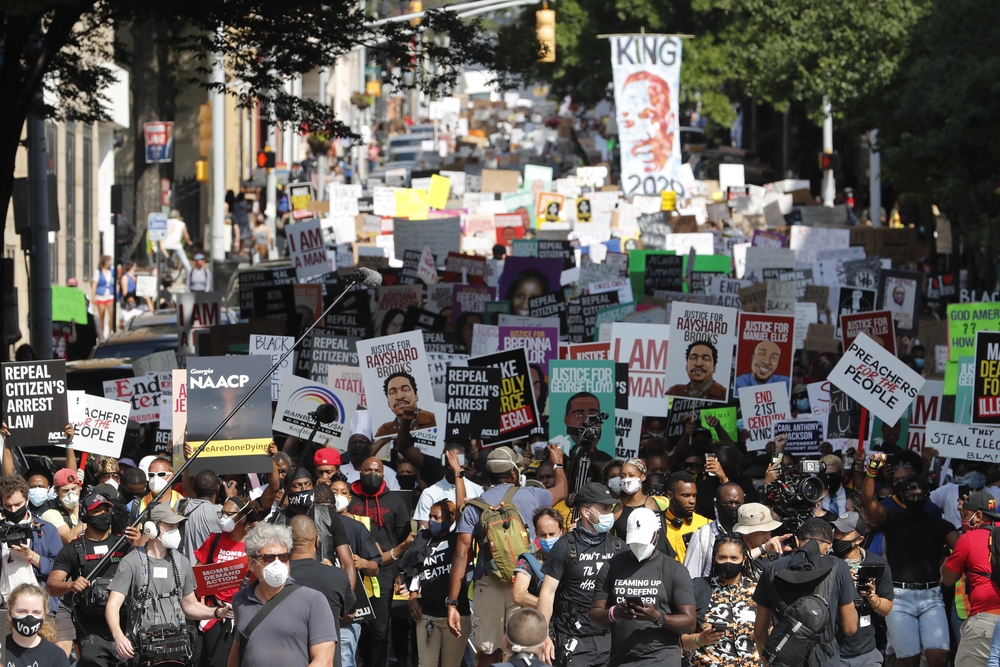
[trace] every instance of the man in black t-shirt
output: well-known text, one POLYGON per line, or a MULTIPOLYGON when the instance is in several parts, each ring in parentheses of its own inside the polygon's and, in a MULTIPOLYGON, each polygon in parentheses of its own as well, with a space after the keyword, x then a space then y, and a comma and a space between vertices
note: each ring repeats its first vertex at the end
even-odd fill
POLYGON ((831 524, 819 518, 813 518, 804 522, 796 532, 797 550, 765 567, 752 599, 757 603, 754 633, 755 642, 762 665, 767 666, 763 651, 771 632, 772 618, 781 619, 781 603, 790 605, 800 598, 814 594, 828 577, 832 577, 832 587, 829 593, 829 608, 827 628, 821 641, 831 653, 818 644, 814 649, 813 659, 807 662, 809 667, 836 667, 840 661, 837 636, 852 636, 858 629, 858 615, 854 605, 855 589, 849 568, 844 561, 826 555, 832 547, 833 531, 831 524), (773 587, 765 583, 773 579, 773 587))
POLYGON ((858 631, 852 636, 837 635, 841 658, 841 667, 879 667, 883 662, 883 655, 876 645, 876 625, 884 626, 883 618, 892 610, 894 594, 891 571, 887 563, 880 556, 862 548, 867 528, 865 521, 857 512, 845 512, 833 524, 834 530, 833 553, 847 563, 854 579, 858 596, 855 600, 858 616, 858 631), (860 569, 865 566, 882 566, 875 578, 867 578, 867 572, 860 569))
POLYGON ((600 629, 611 627, 610 667, 627 664, 633 667, 681 667, 680 635, 694 631, 696 624, 696 602, 691 578, 684 566, 656 548, 657 538, 662 526, 661 518, 649 508, 637 508, 629 515, 626 536, 629 551, 618 554, 598 573, 589 619, 592 627, 600 629))
POLYGON ((538 610, 544 614, 553 631, 555 665, 559 667, 601 665, 608 662, 612 638, 607 630, 594 628, 589 621, 589 610, 599 573, 613 557, 624 550, 624 542, 608 533, 614 519, 613 510, 615 501, 607 487, 598 483, 588 483, 577 493, 575 505, 579 510, 579 519, 574 530, 560 539, 552 548, 545 560, 542 570, 545 575, 539 595, 538 610))

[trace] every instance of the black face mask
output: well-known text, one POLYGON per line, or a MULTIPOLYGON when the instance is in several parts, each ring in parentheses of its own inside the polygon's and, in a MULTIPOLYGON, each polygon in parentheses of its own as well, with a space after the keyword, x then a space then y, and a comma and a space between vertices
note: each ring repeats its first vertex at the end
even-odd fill
POLYGON ((445 468, 444 472, 444 476, 446 480, 449 484, 455 484, 456 476, 455 472, 449 468, 445 468))
POLYGON ((719 506, 717 510, 720 523, 724 526, 733 527, 738 521, 738 517, 739 507, 725 506, 719 506))
POLYGON ((927 501, 926 497, 914 500, 904 498, 904 502, 907 512, 914 514, 919 514, 923 511, 927 501))
POLYGON ((365 444, 361 445, 350 446, 348 452, 353 466, 357 469, 363 464, 365 460, 371 456, 371 445, 365 444))
POLYGON ((127 504, 131 502, 136 498, 136 495, 123 488, 119 489, 119 499, 122 504, 127 504))
POLYGON ((314 501, 314 490, 310 489, 311 490, 306 490, 288 493, 288 503, 289 507, 308 507, 312 505, 314 501))
POLYGON ((681 519, 687 519, 691 517, 691 512, 681 506, 679 502, 671 502, 669 506, 670 512, 674 517, 681 519))
POLYGON ((89 527, 92 527, 99 532, 106 532, 110 530, 111 526, 112 518, 110 514, 94 515, 87 518, 87 523, 89 527))
POLYGON ((8 522, 16 524, 22 522, 26 517, 28 510, 27 503, 20 508, 20 509, 13 512, 3 509, 3 515, 8 522))
POLYGON ((831 474, 826 476, 827 487, 831 493, 836 493, 840 489, 842 480, 840 474, 831 474))
POLYGON ((413 475, 407 474, 403 475, 397 474, 397 480, 401 489, 406 490, 412 490, 416 488, 417 480, 417 475, 413 475))
POLYGON ((13 627, 18 634, 25 637, 34 637, 40 630, 43 623, 43 619, 32 615, 26 615, 20 618, 13 618, 12 623, 13 627))
POLYGON ((384 478, 376 473, 365 473, 360 476, 361 489, 368 494, 375 494, 381 489, 384 478))
POLYGON ((734 578, 740 574, 743 567, 743 563, 739 563, 729 561, 721 563, 719 562, 714 563, 715 570, 716 574, 724 580, 729 580, 734 578))
POLYGON ((854 544, 852 540, 833 539, 832 544, 832 550, 837 557, 844 559, 854 550, 854 544))

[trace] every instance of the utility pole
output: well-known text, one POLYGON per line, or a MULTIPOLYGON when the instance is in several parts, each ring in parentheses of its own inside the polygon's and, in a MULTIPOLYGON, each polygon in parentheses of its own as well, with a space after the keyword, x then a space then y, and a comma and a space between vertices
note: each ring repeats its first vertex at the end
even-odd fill
POLYGON ((880 210, 881 212, 881 199, 880 154, 877 149, 878 130, 874 129, 870 131, 869 146, 870 161, 869 170, 870 193, 869 212, 869 216, 873 227, 881 227, 880 210))
MULTIPOLYGON (((225 94, 221 87, 210 91, 209 96, 212 112, 212 138, 211 161, 211 257, 213 264, 225 260, 225 151, 225 94)), ((221 50, 214 54, 212 70, 212 83, 222 87, 225 83, 224 63, 221 50)), ((222 27, 220 26, 216 39, 220 43, 222 39, 222 27)))
MULTIPOLYGON (((277 191, 276 176, 275 169, 268 169, 266 177, 266 193, 267 201, 264 213, 265 213, 266 223, 271 233, 272 238, 276 238, 276 217, 277 207, 276 203, 277 191)), ((273 106, 269 101, 268 107, 267 130, 267 146, 274 151, 276 140, 276 131, 273 114, 273 106)))
MULTIPOLYGON (((34 110, 28 117, 29 189, 31 236, 29 314, 31 344, 40 360, 52 359, 52 301, 49 238, 49 220, 46 141, 44 119, 34 110)), ((35 102, 42 101, 40 92, 35 102)))
MULTIPOLYGON (((833 136, 832 107, 827 97, 824 97, 823 106, 823 150, 825 154, 833 154, 833 136)), ((829 169, 824 171, 822 185, 822 195, 823 205, 827 207, 833 207, 836 194, 836 188, 833 170, 829 169)))
MULTIPOLYGON (((328 158, 326 153, 321 151, 319 154, 315 155, 317 170, 316 198, 321 201, 326 201, 326 188, 324 187, 325 177, 328 171, 328 158)), ((327 90, 329 78, 329 67, 322 67, 319 73, 319 94, 318 99, 321 104, 328 104, 327 90)))

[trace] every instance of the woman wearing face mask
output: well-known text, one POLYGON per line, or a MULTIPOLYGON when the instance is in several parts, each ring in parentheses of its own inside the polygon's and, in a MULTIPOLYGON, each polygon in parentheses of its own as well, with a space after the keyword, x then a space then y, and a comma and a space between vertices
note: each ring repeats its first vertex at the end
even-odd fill
POLYGON ((690 652, 691 665, 705 667, 722 664, 740 667, 752 667, 762 664, 756 654, 754 639, 755 604, 752 598, 756 586, 746 544, 739 534, 729 533, 718 537, 713 549, 711 574, 706 578, 699 578, 694 581, 695 590, 705 591, 698 599, 709 599, 708 607, 698 615, 703 619, 699 632, 682 635, 682 649, 690 652), (726 626, 724 630, 716 631, 714 627, 726 626))
POLYGON ((461 661, 471 628, 471 618, 466 586, 462 589, 458 602, 462 633, 460 637, 456 637, 448 630, 445 600, 448 594, 451 565, 458 537, 451 529, 456 517, 456 506, 449 500, 442 500, 431 506, 427 528, 419 532, 412 546, 401 560, 401 570, 409 586, 409 616, 417 624, 416 641, 420 667, 433 667, 458 665, 461 661))
POLYGON ((7 625, 13 630, 6 638, 6 664, 12 667, 44 666, 49 667, 69 667, 69 662, 64 652, 43 635, 50 637, 54 631, 50 624, 46 625, 46 611, 49 605, 47 593, 36 585, 23 584, 16 587, 7 598, 7 625))
POLYGON ((522 554, 516 563, 512 594, 514 604, 524 607, 538 608, 538 597, 544 577, 541 573, 542 564, 550 551, 563 534, 563 516, 550 506, 536 510, 533 519, 538 550, 531 554, 522 554))
MULTIPOLYGON (((195 552, 195 557, 200 564, 214 564, 236 560, 246 556, 245 540, 247 531, 257 524, 259 515, 252 501, 247 498, 235 496, 226 500, 218 514, 222 532, 212 534, 195 552)), ((229 653, 232 641, 231 626, 228 634, 229 640, 219 638, 227 634, 227 624, 218 622, 213 619, 206 624, 202 631, 204 635, 202 650, 203 660, 214 660, 214 664, 223 664, 229 653)), ((216 606, 223 605, 231 605, 233 596, 240 590, 240 584, 213 595, 206 603, 216 606)))
POLYGON ((676 556, 676 552, 667 542, 665 538, 666 529, 664 520, 667 503, 665 499, 648 495, 646 491, 647 471, 645 463, 639 459, 634 458, 626 461, 621 467, 621 502, 614 507, 615 521, 611 533, 622 540, 626 534, 629 517, 637 508, 648 508, 660 517, 662 528, 657 537, 656 549, 672 557, 676 556))
POLYGON ((42 519, 51 523, 55 526, 64 545, 74 540, 82 534, 86 527, 79 519, 80 484, 77 472, 68 468, 63 468, 55 474, 52 487, 55 491, 56 499, 49 504, 51 508, 41 514, 42 519))
POLYGON ((621 499, 622 495, 621 478, 621 469, 624 462, 620 460, 614 460, 606 465, 602 472, 602 481, 609 489, 612 495, 616 499, 621 499))

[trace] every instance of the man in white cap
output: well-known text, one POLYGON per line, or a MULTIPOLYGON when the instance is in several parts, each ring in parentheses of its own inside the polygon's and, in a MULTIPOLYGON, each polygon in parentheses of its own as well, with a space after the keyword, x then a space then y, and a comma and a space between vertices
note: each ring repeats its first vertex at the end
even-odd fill
POLYGON ((693 581, 684 565, 656 550, 657 537, 662 527, 661 518, 649 508, 638 508, 630 514, 627 524, 626 541, 630 550, 614 557, 599 573, 589 613, 590 624, 596 628, 611 628, 611 651, 609 667, 624 665, 644 667, 680 667, 681 661, 680 635, 694 631, 697 623, 693 581))

